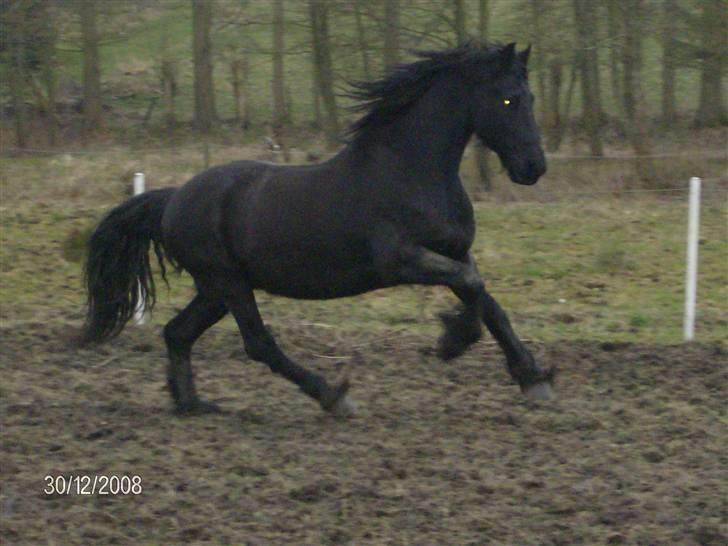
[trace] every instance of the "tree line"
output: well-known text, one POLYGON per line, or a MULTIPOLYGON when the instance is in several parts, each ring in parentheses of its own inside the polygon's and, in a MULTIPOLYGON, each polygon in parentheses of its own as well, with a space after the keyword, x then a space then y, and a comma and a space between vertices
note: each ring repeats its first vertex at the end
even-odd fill
MULTIPOLYGON (((343 129, 341 88, 347 80, 376 78, 391 65, 407 60, 410 49, 450 47, 468 40, 512 39, 533 44, 531 87, 538 98, 537 109, 548 150, 558 150, 569 126, 577 125, 586 138, 591 155, 602 156, 605 130, 614 125, 639 155, 649 155, 651 128, 657 123, 670 128, 687 115, 697 128, 728 124, 723 91, 725 66, 728 52, 728 0, 214 0, 173 0, 163 3, 133 0, 130 9, 155 7, 162 20, 166 10, 188 7, 192 34, 192 126, 202 134, 213 129, 219 121, 215 73, 227 71, 236 122, 245 127, 251 123, 249 69, 253 58, 267 57, 273 67, 269 90, 272 106, 268 122, 276 135, 293 123, 291 94, 310 89, 310 113, 306 121, 321 130, 332 147, 340 142, 343 129), (695 98, 689 112, 679 111, 678 79, 689 72, 690 96, 695 98), (287 81, 287 64, 306 62, 311 81, 287 81), (659 109, 646 102, 646 72, 658 83, 659 109), (221 44, 217 38, 230 27, 240 36, 238 43, 221 44), (509 27, 509 35, 504 37, 495 15, 509 27)), ((98 0, 5 0, 0 6, 0 58, 5 76, 2 100, 14 127, 17 147, 26 147, 28 119, 33 115, 42 116, 50 144, 57 143, 61 124, 57 95, 60 41, 73 35, 81 55, 79 114, 85 135, 91 137, 105 125, 105 100, 102 83, 103 43, 110 38, 99 30, 99 18, 117 10, 121 3, 98 0)), ((169 53, 168 42, 173 38, 164 34, 157 54, 159 84, 146 119, 160 103, 164 122, 170 126, 180 123, 177 95, 180 91, 179 58, 169 53)), ((487 159, 483 156, 483 176, 487 178, 487 159)), ((110 39, 123 40, 123 29, 110 39)))

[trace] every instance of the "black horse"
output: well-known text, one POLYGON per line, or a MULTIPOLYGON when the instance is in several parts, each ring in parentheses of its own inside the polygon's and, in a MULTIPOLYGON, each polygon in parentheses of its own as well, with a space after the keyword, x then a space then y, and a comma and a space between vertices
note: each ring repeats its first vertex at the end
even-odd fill
POLYGON ((317 165, 287 166, 251 161, 239 161, 205 170, 180 188, 157 189, 133 198, 110 211, 91 236, 87 264, 88 314, 82 338, 89 343, 118 335, 143 298, 148 308, 154 304, 154 284, 150 268, 149 250, 152 245, 164 271, 164 258, 193 276, 198 295, 163 329, 169 357, 168 385, 178 413, 202 413, 219 410, 215 404, 197 398, 190 361, 191 347, 201 334, 231 311, 241 332, 247 354, 289 380, 335 415, 352 414, 347 381, 335 386, 289 359, 278 347, 259 315, 253 289, 294 298, 321 299, 344 297, 402 284, 446 285, 463 303, 455 312, 443 316, 445 331, 438 345, 438 355, 445 360, 457 357, 481 337, 481 319, 502 347, 510 374, 529 398, 550 398, 553 371, 541 369, 511 328, 506 314, 486 290, 469 250, 476 233, 472 207, 457 172, 465 147, 473 132, 498 155, 514 183, 533 185, 546 169, 527 79, 528 49, 518 53, 514 45, 465 45, 450 50, 418 53, 419 61, 395 67, 385 79, 356 85, 352 93, 366 113, 352 126, 347 145, 333 158, 317 165))

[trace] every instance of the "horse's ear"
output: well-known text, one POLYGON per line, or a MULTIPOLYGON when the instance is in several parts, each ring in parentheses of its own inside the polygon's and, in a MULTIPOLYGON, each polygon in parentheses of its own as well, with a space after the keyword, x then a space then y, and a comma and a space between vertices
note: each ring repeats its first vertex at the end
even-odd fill
POLYGON ((516 55, 516 43, 512 42, 503 47, 500 52, 499 64, 501 70, 506 71, 513 65, 516 55))
POLYGON ((525 66, 527 66, 531 50, 531 44, 529 44, 527 48, 524 50, 518 53, 518 57, 521 63, 525 66))

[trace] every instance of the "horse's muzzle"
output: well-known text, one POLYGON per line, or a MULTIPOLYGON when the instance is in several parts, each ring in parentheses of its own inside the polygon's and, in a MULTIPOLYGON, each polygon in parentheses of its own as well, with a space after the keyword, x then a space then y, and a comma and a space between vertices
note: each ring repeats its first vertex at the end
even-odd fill
POLYGON ((508 174, 513 182, 523 185, 534 185, 538 180, 546 171, 546 161, 543 151, 540 149, 531 157, 507 165, 508 174))

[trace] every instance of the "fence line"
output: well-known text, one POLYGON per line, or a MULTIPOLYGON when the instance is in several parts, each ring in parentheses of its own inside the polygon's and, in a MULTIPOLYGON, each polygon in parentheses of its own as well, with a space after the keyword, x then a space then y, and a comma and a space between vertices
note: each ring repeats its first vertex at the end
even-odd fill
MULTIPOLYGON (((518 199, 511 201, 506 200, 505 203, 498 202, 502 204, 521 206, 554 207, 563 207, 568 201, 564 198, 564 194, 554 194, 550 195, 544 195, 544 197, 555 197, 552 199, 542 201, 531 199, 518 199)), ((669 203, 686 204, 686 196, 689 191, 687 187, 680 196, 660 198, 660 203, 669 203)), ((710 195, 720 195, 728 200, 728 189, 723 190, 701 191, 703 197, 710 195)), ((477 207, 481 205, 487 205, 493 202, 484 201, 480 201, 473 204, 477 207)), ((588 197, 593 194, 584 193, 579 195, 583 197, 588 197)), ((611 192, 616 197, 620 196, 615 192, 611 192)), ((587 202, 585 201, 578 201, 581 203, 587 202)))
POLYGON ((643 159, 675 158, 686 157, 703 157, 728 160, 728 154, 705 151, 694 151, 692 152, 682 152, 638 155, 604 155, 600 156, 594 155, 580 155, 558 154, 546 154, 547 159, 560 160, 583 159, 606 160, 620 160, 643 159))

